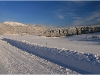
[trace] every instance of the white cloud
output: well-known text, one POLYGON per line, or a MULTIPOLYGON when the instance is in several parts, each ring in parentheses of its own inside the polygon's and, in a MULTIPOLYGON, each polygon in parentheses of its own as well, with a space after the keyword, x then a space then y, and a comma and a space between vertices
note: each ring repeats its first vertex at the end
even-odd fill
POLYGON ((56 16, 56 17, 61 19, 65 19, 65 17, 73 17, 78 16, 73 12, 78 10, 79 9, 77 8, 83 5, 85 5, 85 3, 80 1, 67 1, 69 2, 65 2, 63 5, 58 7, 59 8, 52 12, 54 12, 56 16), (75 7, 73 4, 77 3, 75 7))
POLYGON ((65 9, 58 9, 58 11, 63 11, 65 9))
POLYGON ((74 18, 72 19, 78 20, 83 18, 76 16, 75 16, 71 18, 74 18))
POLYGON ((75 3, 79 5, 79 6, 83 6, 87 4, 87 2, 81 1, 72 1, 75 3))
POLYGON ((97 11, 90 13, 90 15, 83 18, 79 17, 72 17, 75 19, 72 24, 72 25, 76 26, 77 25, 82 25, 91 24, 95 24, 99 22, 100 22, 100 10, 97 10, 97 11), (94 20, 94 21, 93 22, 93 20, 94 20))
POLYGON ((64 15, 58 14, 57 17, 61 19, 64 19, 64 15))
POLYGON ((64 9, 60 8, 52 12, 56 13, 55 14, 56 18, 64 19, 65 17, 66 16, 61 14, 65 14, 63 12, 64 9))
POLYGON ((71 12, 70 13, 66 13, 66 16, 74 17, 77 16, 75 13, 71 12))
POLYGON ((100 22, 100 18, 96 19, 96 20, 100 22))
POLYGON ((100 12, 96 11, 97 12, 93 12, 90 16, 85 19, 88 21, 90 21, 96 18, 99 18, 100 16, 100 12))
POLYGON ((76 21, 73 21, 72 25, 75 26, 79 25, 83 25, 84 23, 85 22, 78 20, 74 20, 76 21))

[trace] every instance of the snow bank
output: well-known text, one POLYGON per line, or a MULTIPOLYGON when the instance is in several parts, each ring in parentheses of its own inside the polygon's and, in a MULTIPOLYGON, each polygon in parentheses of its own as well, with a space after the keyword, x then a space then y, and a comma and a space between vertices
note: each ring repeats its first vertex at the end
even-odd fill
MULTIPOLYGON (((86 39, 86 35, 85 35, 83 34, 84 35, 70 36, 64 37, 52 38, 50 37, 46 38, 38 36, 32 35, 22 35, 24 36, 17 35, 13 36, 15 35, 0 35, 7 38, 17 39, 21 41, 24 40, 25 40, 32 43, 36 43, 41 45, 52 46, 54 49, 54 47, 59 48, 63 48, 71 50, 75 50, 80 52, 89 53, 96 54, 100 55, 100 40, 96 40, 92 39, 94 40, 88 39, 86 39)), ((87 35, 87 36, 90 36, 91 38, 91 35, 87 35)))
POLYGON ((61 66, 53 63, 44 59, 29 53, 25 51, 23 51, 15 47, 14 47, 10 44, 4 41, 0 40, 0 74, 30 74, 28 75, 33 74, 60 74, 58 75, 63 74, 77 74, 76 72, 61 66))
POLYGON ((62 49, 54 48, 50 47, 42 46, 36 44, 30 43, 24 40, 25 41, 20 41, 7 38, 2 38, 2 40, 6 41, 12 45, 20 49, 28 52, 35 55, 50 61, 57 64, 61 66, 63 66, 70 69, 80 73, 91 74, 91 73, 94 74, 99 74, 100 72, 100 56, 98 55, 88 53, 84 53, 70 50, 62 49))

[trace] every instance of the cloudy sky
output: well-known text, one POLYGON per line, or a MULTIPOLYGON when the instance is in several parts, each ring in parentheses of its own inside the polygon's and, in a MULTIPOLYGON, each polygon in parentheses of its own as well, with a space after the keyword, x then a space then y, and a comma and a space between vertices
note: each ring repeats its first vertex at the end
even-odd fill
POLYGON ((37 24, 50 26, 54 26, 63 27, 70 26, 85 25, 96 24, 100 24, 100 1, 0 1, 0 22, 9 21, 13 21, 20 22, 28 24, 37 24))

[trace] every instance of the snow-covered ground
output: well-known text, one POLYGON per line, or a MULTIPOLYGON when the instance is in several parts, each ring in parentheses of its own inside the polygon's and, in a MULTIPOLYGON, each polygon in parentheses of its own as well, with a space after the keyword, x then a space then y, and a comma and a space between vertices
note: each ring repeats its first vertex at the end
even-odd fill
MULTIPOLYGON (((30 35, 22 35, 24 36, 16 35, 1 35, 0 46, 0 51, 1 55, 0 60, 2 60, 0 63, 1 73, 38 73, 58 73, 56 74, 61 73, 65 74, 68 73, 76 73, 95 74, 100 74, 100 42, 99 44, 100 40, 98 39, 94 39, 91 34, 84 34, 80 35, 72 36, 53 38, 49 37, 45 37, 30 35)), ((96 33, 92 35, 99 35, 100 33, 96 33)))
MULTIPOLYGON (((24 36, 16 35, 1 35, 1 36, 10 38, 17 39, 21 41, 23 40, 27 41, 31 43, 35 43, 41 45, 47 46, 50 47, 63 48, 76 51, 87 53, 91 53, 100 55, 100 45, 99 47, 100 43, 100 40, 96 39, 93 39, 89 38, 93 35, 89 34, 81 34, 83 35, 70 36, 64 37, 60 37, 56 38, 55 36, 55 38, 47 37, 43 37, 31 35, 22 35, 24 36), (86 39, 86 37, 87 35, 89 39, 86 39)), ((99 35, 100 33, 94 33, 94 35, 99 35)))
POLYGON ((17 48, 4 41, 0 40, 0 74, 62 74, 73 73, 77 73, 71 70, 58 65, 46 60, 36 56, 27 52, 17 48))

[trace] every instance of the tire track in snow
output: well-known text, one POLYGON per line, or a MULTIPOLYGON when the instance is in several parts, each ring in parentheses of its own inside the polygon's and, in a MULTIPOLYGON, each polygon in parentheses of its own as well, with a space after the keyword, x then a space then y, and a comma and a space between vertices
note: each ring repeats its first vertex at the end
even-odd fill
POLYGON ((66 72, 66 68, 64 68, 56 64, 54 64, 44 59, 42 59, 32 54, 30 54, 17 48, 10 45, 10 44, 0 40, 0 59, 1 63, 0 61, 0 66, 2 65, 4 66, 0 67, 0 73, 3 74, 26 74, 24 73, 29 74, 34 74, 32 73, 38 74, 42 74, 40 73, 45 74, 60 74, 73 73, 77 73, 75 72, 74 72, 68 69, 66 72))

